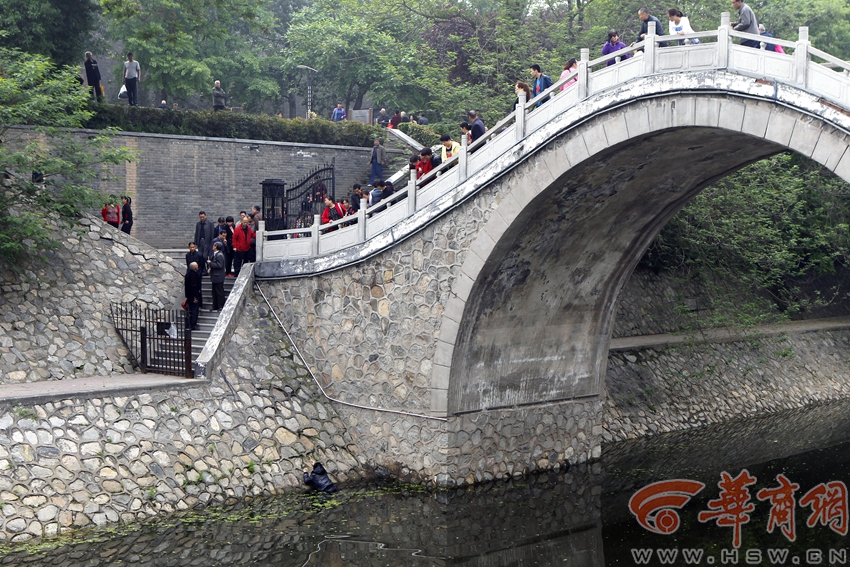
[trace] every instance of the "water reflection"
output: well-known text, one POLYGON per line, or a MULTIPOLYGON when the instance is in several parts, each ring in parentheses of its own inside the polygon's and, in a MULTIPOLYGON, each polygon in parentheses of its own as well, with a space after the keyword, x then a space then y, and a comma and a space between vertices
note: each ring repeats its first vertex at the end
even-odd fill
MULTIPOLYGON (((97 539, 79 539, 45 552, 14 551, 0 558, 0 565, 25 565, 50 567, 255 565, 260 567, 343 566, 454 566, 487 567, 636 565, 633 549, 682 548, 703 550, 703 566, 710 555, 720 564, 720 550, 731 548, 731 529, 697 521, 697 515, 717 493, 721 470, 737 475, 744 467, 759 481, 754 490, 773 485, 779 472, 802 486, 798 497, 818 483, 844 479, 850 460, 850 407, 843 403, 774 416, 709 427, 607 447, 599 464, 573 467, 565 473, 539 475, 462 490, 431 493, 396 485, 348 489, 333 497, 299 494, 225 510, 219 509, 136 527, 121 537, 100 533, 97 539), (705 483, 705 489, 680 510, 682 528, 672 535, 653 535, 639 526, 627 507, 632 493, 649 483, 674 478, 686 478, 705 483)), ((749 524, 743 527, 742 555, 748 549, 787 547, 791 553, 804 554, 807 549, 840 549, 846 538, 825 527, 805 528, 806 511, 797 507, 799 540, 793 544, 765 531, 769 506, 754 499, 756 506, 749 524)), ((673 564, 683 564, 681 556, 673 564)))

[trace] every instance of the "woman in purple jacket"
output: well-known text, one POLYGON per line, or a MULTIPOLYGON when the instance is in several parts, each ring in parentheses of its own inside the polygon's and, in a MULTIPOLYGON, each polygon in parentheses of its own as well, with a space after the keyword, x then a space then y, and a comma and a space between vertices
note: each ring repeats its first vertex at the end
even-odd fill
MULTIPOLYGON (((617 31, 612 29, 608 33, 608 40, 601 50, 602 55, 609 55, 627 47, 625 44, 619 40, 619 35, 617 31)), ((612 58, 607 61, 606 65, 610 66, 616 63, 616 58, 612 58)), ((622 61, 632 56, 631 53, 621 56, 622 61)))

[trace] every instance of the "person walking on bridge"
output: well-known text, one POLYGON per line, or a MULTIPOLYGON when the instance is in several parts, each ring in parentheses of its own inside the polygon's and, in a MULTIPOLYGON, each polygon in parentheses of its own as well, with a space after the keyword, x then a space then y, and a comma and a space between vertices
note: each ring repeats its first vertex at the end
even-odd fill
MULTIPOLYGON (((534 80, 531 86, 531 96, 534 98, 538 97, 547 89, 553 85, 552 81, 549 76, 542 73, 541 68, 538 64, 533 64, 530 68, 531 75, 534 80)), ((539 99, 536 105, 538 107, 549 100, 548 95, 545 98, 539 99)))
MULTIPOLYGON (((612 54, 626 48, 625 44, 619 40, 619 35, 617 31, 611 28, 608 33, 608 40, 601 50, 603 56, 612 54)), ((606 61, 606 66, 610 66, 617 63, 617 57, 612 57, 606 61)), ((626 53, 620 57, 622 61, 631 57, 631 53, 626 53)))
POLYGON ((486 133, 486 127, 481 119, 475 110, 470 110, 467 115, 470 122, 470 141, 473 143, 486 133))
MULTIPOLYGON (((650 14, 648 7, 643 7, 639 9, 638 16, 642 23, 639 33, 635 41, 631 44, 632 46, 641 41, 645 40, 649 31, 648 29, 651 22, 655 24, 655 35, 664 35, 662 24, 658 18, 650 14)), ((668 45, 666 41, 662 41, 657 43, 659 47, 665 47, 668 45)))
MULTIPOLYGON (((736 31, 755 35, 759 35, 759 29, 756 17, 752 9, 742 0, 732 0, 732 5, 738 12, 738 21, 734 23, 730 23, 730 26, 736 31)), ((740 45, 760 49, 760 41, 756 40, 742 40, 740 45)))
POLYGON ((213 303, 211 311, 220 312, 225 303, 225 295, 224 288, 226 260, 221 250, 223 246, 220 240, 213 243, 212 248, 212 256, 208 263, 212 292, 212 299, 213 303))
POLYGON ((234 257, 234 261, 233 268, 235 277, 239 275, 242 266, 251 248, 251 243, 255 238, 255 232, 247 215, 241 219, 241 223, 234 231, 233 239, 234 257))

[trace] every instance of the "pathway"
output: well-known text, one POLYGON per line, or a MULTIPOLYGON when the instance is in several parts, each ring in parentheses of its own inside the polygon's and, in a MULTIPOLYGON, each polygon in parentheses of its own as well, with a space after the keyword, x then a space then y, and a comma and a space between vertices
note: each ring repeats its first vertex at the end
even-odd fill
MULTIPOLYGON (((32 404, 96 394, 107 394, 114 395, 170 388, 196 386, 207 381, 155 374, 119 374, 115 375, 16 384, 0 385, 0 403, 32 404)), ((691 334, 664 334, 637 336, 612 339, 609 352, 621 352, 633 350, 662 348, 689 342, 730 342, 760 337, 772 337, 788 334, 850 329, 850 317, 803 320, 759 327, 746 332, 718 329, 706 330, 695 336, 691 334)))

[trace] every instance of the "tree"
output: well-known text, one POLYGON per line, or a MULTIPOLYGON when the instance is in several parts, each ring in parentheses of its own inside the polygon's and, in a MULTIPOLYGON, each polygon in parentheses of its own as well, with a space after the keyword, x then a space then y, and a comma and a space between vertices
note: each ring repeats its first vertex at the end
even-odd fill
POLYGON ((738 282, 752 290, 767 293, 778 306, 787 311, 800 310, 809 299, 800 296, 796 288, 803 279, 834 273, 839 266, 847 266, 850 259, 850 206, 847 199, 847 183, 816 163, 793 153, 784 153, 753 164, 705 189, 664 227, 642 260, 646 266, 689 274, 702 281, 738 282))
POLYGON ((357 4, 316 3, 301 10, 295 15, 287 32, 288 51, 287 57, 293 67, 299 64, 317 68, 321 71, 317 78, 317 84, 325 87, 331 97, 343 101, 347 108, 361 109, 367 92, 392 90, 393 86, 406 82, 411 68, 416 63, 415 50, 395 38, 391 33, 375 25, 375 21, 359 10, 357 4))
MULTIPOLYGON (((110 23, 110 34, 116 39, 122 40, 126 51, 132 51, 143 66, 144 83, 159 91, 161 98, 175 97, 185 99, 197 93, 209 94, 214 77, 221 77, 221 62, 230 62, 233 67, 240 61, 249 61, 248 65, 240 68, 245 78, 255 84, 263 78, 261 65, 255 63, 264 46, 255 45, 245 32, 258 28, 269 29, 273 23, 265 1, 243 0, 147 0, 143 3, 132 0, 102 0, 105 15, 110 23)), ((265 97, 277 96, 276 92, 263 88, 258 91, 265 97)), ((225 91, 230 87, 227 80, 222 80, 225 91)))
POLYGON ((91 138, 76 137, 61 128, 78 127, 91 113, 86 110, 89 98, 88 92, 78 83, 76 70, 68 67, 59 69, 44 56, 28 54, 14 49, 0 48, 0 169, 4 173, 0 190, 0 262, 13 267, 16 260, 32 256, 54 245, 54 225, 74 221, 83 212, 100 203, 102 198, 92 185, 107 178, 107 165, 120 163, 133 157, 129 150, 112 146, 110 131, 91 138), (20 125, 33 126, 33 136, 21 135, 21 131, 11 127, 20 125))
POLYGON ((25 52, 36 53, 49 57, 58 65, 80 63, 83 59, 84 43, 93 29, 98 15, 98 3, 93 0, 0 0, 1 24, 7 33, 0 38, 0 46, 20 49, 25 52))

